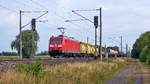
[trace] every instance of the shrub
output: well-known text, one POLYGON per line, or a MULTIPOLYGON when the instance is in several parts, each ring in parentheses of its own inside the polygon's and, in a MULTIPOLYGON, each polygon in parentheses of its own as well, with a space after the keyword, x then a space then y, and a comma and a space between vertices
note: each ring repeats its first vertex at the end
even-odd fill
POLYGON ((19 72, 23 72, 27 74, 31 74, 30 73, 35 76, 39 75, 39 72, 40 74, 43 70, 43 66, 41 62, 34 62, 30 64, 20 64, 16 65, 16 70, 19 72))
POLYGON ((150 55, 148 55, 146 61, 146 63, 150 65, 150 55))
POLYGON ((145 46, 140 54, 140 61, 142 62, 146 62, 148 54, 149 56, 150 54, 150 45, 146 45, 148 46, 145 46))
POLYGON ((132 52, 131 52, 133 57, 135 58, 139 58, 140 56, 140 54, 145 46, 148 45, 150 45, 150 31, 148 31, 144 33, 140 35, 140 36, 136 41, 133 46, 132 52))
POLYGON ((141 62, 145 62, 146 60, 146 55, 142 52, 140 55, 140 60, 141 62))

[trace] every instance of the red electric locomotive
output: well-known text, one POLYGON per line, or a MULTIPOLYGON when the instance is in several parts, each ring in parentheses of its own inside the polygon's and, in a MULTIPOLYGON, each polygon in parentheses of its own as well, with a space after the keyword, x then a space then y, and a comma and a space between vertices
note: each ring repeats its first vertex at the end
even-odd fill
POLYGON ((80 42, 77 41, 73 39, 67 37, 63 35, 59 35, 59 36, 54 37, 56 36, 52 36, 50 37, 49 48, 49 55, 53 57, 66 56, 74 56, 79 54, 80 52, 80 42))

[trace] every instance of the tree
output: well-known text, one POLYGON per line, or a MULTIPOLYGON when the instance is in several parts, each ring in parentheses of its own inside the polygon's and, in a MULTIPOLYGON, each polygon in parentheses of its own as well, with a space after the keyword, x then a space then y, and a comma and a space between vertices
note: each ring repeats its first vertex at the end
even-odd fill
POLYGON ((140 54, 140 61, 145 62, 148 64, 150 64, 150 45, 146 45, 148 46, 145 46, 140 54))
POLYGON ((19 55, 15 52, 8 52, 2 51, 0 54, 0 56, 17 56, 19 55))
POLYGON ((149 59, 150 51, 150 45, 146 45, 148 46, 145 46, 140 54, 140 61, 145 62, 146 62, 147 59, 149 59))
POLYGON ((48 55, 48 51, 42 51, 36 55, 41 56, 48 55))
MULTIPOLYGON (((33 31, 31 30, 23 30, 22 33, 22 54, 23 58, 30 58, 32 54, 36 54, 34 53, 36 52, 38 47, 37 48, 37 43, 39 40, 39 36, 36 30, 33 34, 33 31), (34 40, 32 40, 32 35, 34 35, 34 40)), ((18 55, 20 52, 19 39, 20 35, 17 35, 15 40, 13 42, 12 40, 11 47, 12 49, 16 49, 18 51, 18 55)))
POLYGON ((146 63, 150 65, 150 55, 148 55, 146 61, 146 63))
POLYGON ((140 36, 136 41, 133 46, 132 52, 132 56, 135 58, 139 58, 139 56, 142 50, 145 46, 150 44, 150 31, 148 31, 146 32, 141 35, 140 36))

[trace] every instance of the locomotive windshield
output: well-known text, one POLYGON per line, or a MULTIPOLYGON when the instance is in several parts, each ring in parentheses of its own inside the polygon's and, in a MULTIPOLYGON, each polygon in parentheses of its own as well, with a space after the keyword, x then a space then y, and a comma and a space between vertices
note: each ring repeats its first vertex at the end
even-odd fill
POLYGON ((51 37, 50 42, 57 43, 61 43, 62 42, 62 38, 52 38, 51 37))

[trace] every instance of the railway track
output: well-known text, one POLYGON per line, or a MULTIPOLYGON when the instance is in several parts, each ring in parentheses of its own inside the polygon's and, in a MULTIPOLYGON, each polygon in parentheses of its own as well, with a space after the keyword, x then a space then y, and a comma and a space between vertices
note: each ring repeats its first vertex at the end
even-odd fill
POLYGON ((14 69, 17 64, 29 64, 37 61, 41 62, 45 65, 51 66, 60 65, 65 63, 69 63, 84 62, 88 62, 94 60, 94 58, 49 58, 47 59, 25 59, 21 60, 17 59, 12 60, 6 59, 8 60, 0 60, 0 71, 6 71, 10 69, 14 69))

